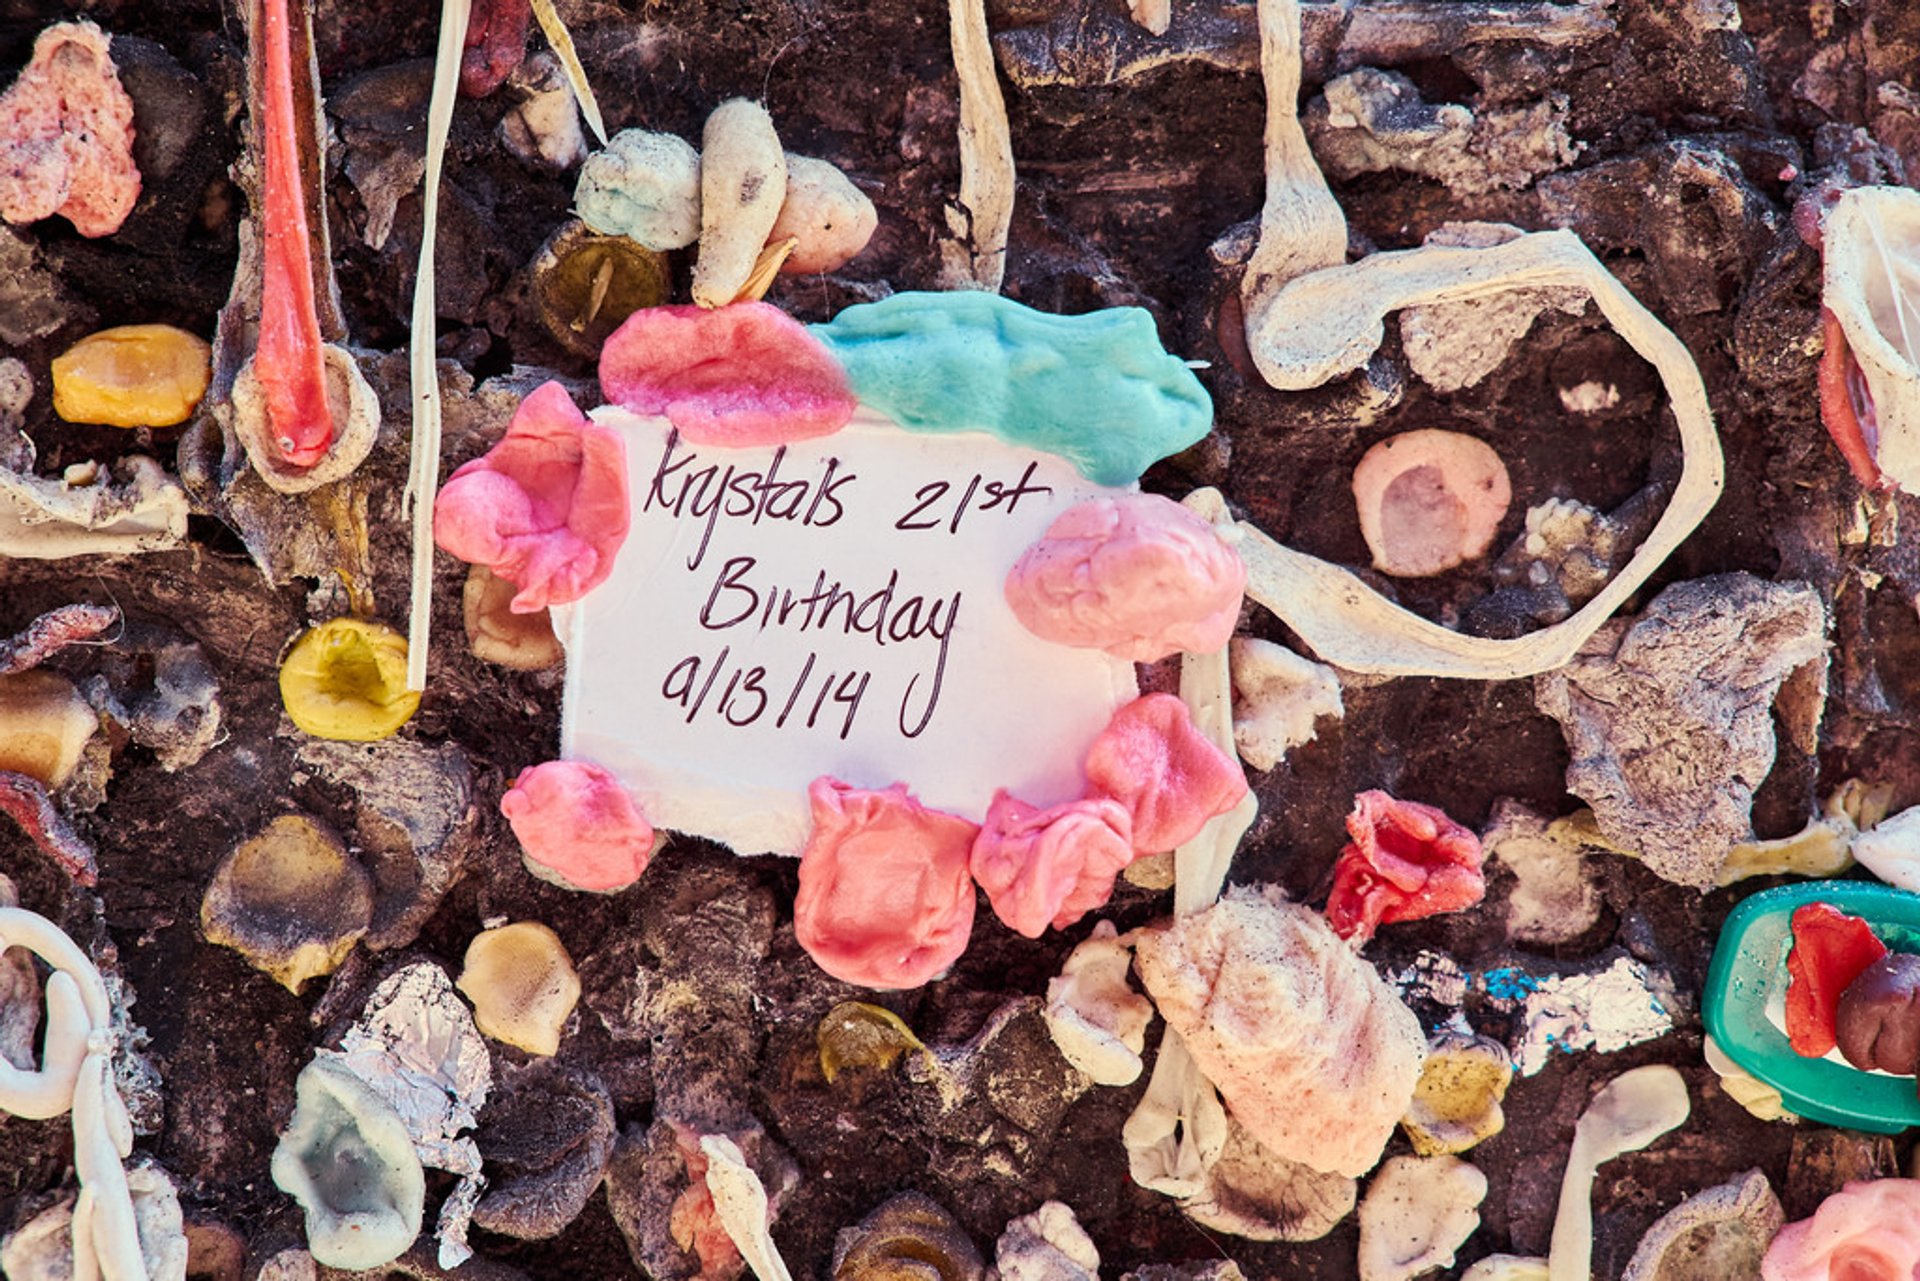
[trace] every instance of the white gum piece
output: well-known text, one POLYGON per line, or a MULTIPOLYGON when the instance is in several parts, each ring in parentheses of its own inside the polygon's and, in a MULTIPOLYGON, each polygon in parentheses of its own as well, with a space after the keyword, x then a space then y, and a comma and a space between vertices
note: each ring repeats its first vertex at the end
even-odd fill
POLYGON ((1345 262, 1347 223, 1313 156, 1298 117, 1302 70, 1300 12, 1297 0, 1259 0, 1260 60, 1266 94, 1265 151, 1265 193, 1258 240, 1242 283, 1243 310, 1251 336, 1255 316, 1283 285, 1301 275, 1345 262))
MULTIPOLYGON (((1175 914, 1179 915, 1203 910, 1217 900, 1238 844, 1257 814, 1257 801, 1250 789, 1234 808, 1209 820, 1197 835, 1175 850, 1175 914)), ((1208 653, 1186 655, 1181 663, 1180 696, 1187 705, 1195 727, 1237 766, 1239 758, 1234 732, 1229 650, 1225 647, 1208 653)), ((1217 489, 1205 488, 1190 493, 1183 505, 1233 538, 1232 521, 1223 497, 1217 489)))
POLYGON ((409 366, 413 413, 409 479, 403 494, 402 511, 411 521, 411 565, 407 689, 416 692, 425 690, 431 625, 434 545, 432 533, 433 508, 439 481, 442 410, 437 364, 434 260, 440 187, 471 0, 444 0, 428 112, 423 203, 423 232, 412 303, 409 366))
POLYGON ((722 1226, 759 1281, 792 1281, 792 1275, 772 1240, 768 1225, 768 1200, 763 1186, 736 1144, 724 1135, 702 1136, 700 1149, 709 1160, 705 1180, 722 1226))
POLYGON ((1844 191, 1826 219, 1823 236, 1823 305, 1835 315, 1871 396, 1878 432, 1874 458, 1882 472, 1905 492, 1920 492, 1920 303, 1920 193, 1904 187, 1872 186, 1844 191))
POLYGON ((1138 1185, 1183 1201, 1199 1194, 1206 1188, 1208 1173, 1224 1149, 1229 1134, 1226 1113, 1212 1084, 1203 1076, 1177 1032, 1166 1027, 1153 1073, 1143 1098, 1122 1128, 1122 1138, 1129 1157, 1130 1175, 1138 1185))
POLYGON ((942 281, 945 288, 971 287, 998 293, 1002 285, 1015 196, 1015 172, 1010 129, 982 0, 949 0, 950 44, 959 83, 959 140, 961 171, 957 207, 946 211, 952 239, 942 245, 942 281))
POLYGON ((69 1226, 73 1260, 73 1281, 101 1281, 100 1261, 93 1235, 96 1222, 94 1195, 83 1185, 78 1192, 69 1226))
POLYGON ((37 1071, 20 1070, 0 1057, 0 1111, 32 1120, 46 1120, 63 1114, 72 1108, 76 1083, 86 1051, 90 1025, 79 985, 64 971, 56 970, 47 982, 44 995, 48 1014, 43 1063, 37 1071))
POLYGON ((548 42, 559 61, 582 116, 603 148, 609 143, 601 111, 569 31, 552 0, 531 0, 531 8, 548 42))
POLYGON ((0 946, 25 948, 39 956, 56 970, 66 973, 77 985, 91 1028, 104 1029, 111 1027, 111 1007, 104 984, 93 964, 77 944, 49 920, 26 909, 0 907, 0 946))
POLYGON ((1510 680, 1560 666, 1638 589, 1711 510, 1724 485, 1724 464, 1702 377, 1685 346, 1617 281, 1570 231, 1534 232, 1486 249, 1437 246, 1380 254, 1300 278, 1278 293, 1257 336, 1249 315, 1249 343, 1286 358, 1289 377, 1275 386, 1311 387, 1358 366, 1383 338, 1385 314, 1405 307, 1481 296, 1507 289, 1570 286, 1585 290, 1622 338, 1655 367, 1668 393, 1683 448, 1682 475, 1665 512, 1626 565, 1593 599, 1564 621, 1521 638, 1499 639, 1464 636, 1400 608, 1345 569, 1282 546, 1251 524, 1242 521, 1240 551, 1248 573, 1247 593, 1294 629, 1323 662, 1362 673, 1510 680))
POLYGON ((132 1203, 116 1134, 115 1113, 124 1121, 105 1052, 88 1054, 82 1066, 74 1100, 74 1159, 77 1178, 94 1200, 89 1239, 97 1252, 103 1281, 148 1281, 132 1203))
POLYGON ((1590 1281, 1593 1238, 1591 1193, 1597 1167, 1625 1153, 1640 1150, 1685 1122, 1691 1110, 1684 1078, 1671 1066, 1653 1065, 1627 1071, 1606 1084, 1596 1095, 1578 1121, 1563 1180, 1551 1241, 1548 1269, 1549 1281, 1590 1281))
MULTIPOLYGON (((1206 1186, 1207 1174, 1225 1146, 1228 1135, 1224 1106, 1176 1032, 1166 1027, 1147 1092, 1122 1129, 1132 1177, 1140 1185, 1182 1200, 1199 1194, 1206 1186)), ((1209 821, 1175 852, 1175 912, 1182 915, 1203 910, 1217 900, 1238 844, 1257 814, 1257 800, 1250 789, 1235 807, 1209 821)), ((1185 655, 1181 667, 1180 694, 1197 729, 1231 760, 1239 761, 1234 735, 1229 650, 1225 647, 1208 653, 1185 655)), ((1230 514, 1220 491, 1209 487, 1191 492, 1183 504, 1232 538, 1230 514)))

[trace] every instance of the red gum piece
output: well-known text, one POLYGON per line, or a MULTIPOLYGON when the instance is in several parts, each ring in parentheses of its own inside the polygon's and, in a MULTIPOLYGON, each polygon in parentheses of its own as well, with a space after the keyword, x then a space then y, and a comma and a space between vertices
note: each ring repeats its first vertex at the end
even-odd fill
POLYGON ((289 0, 264 0, 265 65, 263 142, 264 256, 261 321, 253 368, 265 392, 268 416, 283 460, 294 467, 313 467, 327 454, 333 435, 321 339, 316 309, 306 204, 302 189, 294 117, 289 0))
POLYGON ((1483 851, 1478 836, 1434 806, 1395 799, 1384 791, 1372 790, 1357 795, 1355 809, 1345 822, 1353 841, 1344 847, 1335 867, 1333 885, 1326 911, 1329 925, 1344 938, 1367 942, 1379 925, 1419 919, 1472 906, 1484 897, 1483 851))
POLYGON ((1823 425, 1847 462, 1857 482, 1869 489, 1885 488, 1886 482, 1879 470, 1855 406, 1851 384, 1856 368, 1843 329, 1834 313, 1822 307, 1822 319, 1825 350, 1818 367, 1819 406, 1823 425))
POLYGON ((66 646, 92 639, 119 620, 119 610, 110 606, 77 604, 58 608, 38 617, 24 630, 12 638, 0 641, 0 676, 31 669, 66 646))
POLYGON ((465 35, 460 80, 460 94, 472 98, 484 98, 500 86, 524 58, 530 20, 529 0, 478 0, 471 10, 465 35))
POLYGON ((604 343, 598 370, 606 398, 637 414, 666 417, 690 444, 729 447, 769 446, 831 434, 847 424, 857 406, 843 370, 827 348, 804 327, 770 304, 749 301, 711 310, 689 305, 646 308, 633 313, 604 343))
POLYGON ((1791 918, 1792 948, 1788 956, 1789 983, 1785 1003, 1785 1022, 1790 1043, 1796 1054, 1819 1059, 1836 1048, 1836 1008, 1843 992, 1860 974, 1889 951, 1863 919, 1844 914, 1829 903, 1807 903, 1796 909, 1791 918))
POLYGON ((37 848, 63 868, 78 885, 89 887, 96 885, 97 865, 94 854, 55 807, 44 785, 32 776, 0 769, 0 810, 15 820, 37 848))

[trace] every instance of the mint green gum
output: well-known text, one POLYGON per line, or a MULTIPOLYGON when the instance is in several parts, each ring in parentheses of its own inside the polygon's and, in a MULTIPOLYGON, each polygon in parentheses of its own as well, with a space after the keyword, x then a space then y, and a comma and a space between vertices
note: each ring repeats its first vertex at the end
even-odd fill
POLYGON ((1703 1003, 1706 1029, 1730 1059, 1762 1082, 1779 1090, 1786 1109, 1811 1120, 1872 1133, 1895 1134, 1920 1123, 1920 1098, 1914 1077, 1873 1074, 1825 1059, 1806 1058, 1794 1052, 1785 1034, 1765 1015, 1770 999, 1788 985, 1787 957, 1792 945, 1790 919, 1794 910, 1807 903, 1828 903, 1844 913, 1862 918, 1890 951, 1920 954, 1920 895, 1873 882, 1832 880, 1794 884, 1755 894, 1737 905, 1724 926, 1708 974, 1703 1003))
POLYGON ((844 365, 857 398, 913 432, 987 431, 1012 444, 1061 455, 1096 484, 1118 487, 1133 483, 1153 463, 1199 442, 1212 426, 1211 398, 1188 367, 1162 348, 1151 314, 1139 308, 1113 308, 1073 317, 1039 312, 993 293, 958 291, 905 293, 843 310, 829 323, 810 327, 844 365))

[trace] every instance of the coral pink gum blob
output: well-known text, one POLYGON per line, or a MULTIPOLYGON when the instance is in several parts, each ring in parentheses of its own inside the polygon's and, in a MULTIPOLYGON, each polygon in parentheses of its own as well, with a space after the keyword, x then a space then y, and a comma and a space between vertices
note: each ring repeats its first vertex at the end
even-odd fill
POLYGON ((67 217, 84 237, 100 237, 118 231, 138 200, 142 181, 133 157, 134 110, 109 55, 109 37, 90 21, 51 24, 36 38, 30 63, 0 99, 0 218, 19 225, 58 214, 67 217))
POLYGON ((900 783, 881 791, 856 789, 832 778, 821 778, 809 788, 814 827, 801 858, 795 914, 796 937, 820 967, 835 978, 873 988, 901 989, 919 986, 948 968, 963 953, 973 924, 975 897, 967 860, 979 828, 962 818, 925 807, 900 783))
POLYGON ((1511 485, 1504 465, 1493 449, 1474 437, 1429 428, 1386 438, 1368 450, 1355 470, 1352 481, 1362 532, 1378 570, 1396 576, 1414 577, 1438 574, 1486 553, 1511 500, 1511 485))
POLYGON ((575 601, 608 577, 630 525, 625 444, 619 434, 584 417, 559 382, 548 382, 523 399, 504 437, 485 455, 458 468, 442 488, 435 503, 434 537, 438 547, 471 564, 482 564, 520 589, 509 606, 517 614, 575 601))
POLYGON ((1858 483, 1867 488, 1885 488, 1887 483, 1878 468, 1876 456, 1878 434, 1872 399, 1865 386, 1865 381, 1849 349, 1844 330, 1832 310, 1822 307, 1822 320, 1825 348, 1818 366, 1819 399, 1822 421, 1858 483))
POLYGON ((605 769, 586 761, 546 761, 521 773, 503 797, 500 805, 535 875, 570 888, 599 892, 619 890, 633 883, 647 867, 656 833, 622 786, 605 769))
POLYGON ((769 304, 748 301, 710 310, 694 306, 653 307, 635 312, 603 345, 599 371, 602 388, 609 399, 634 413, 665 417, 692 444, 737 447, 769 446, 831 434, 847 424, 857 405, 843 370, 825 346, 803 326, 769 304))
POLYGON ((1225 647, 1236 625, 1246 573, 1237 553, 1219 539, 1211 525, 1169 498, 1145 494, 1089 501, 1064 512, 1018 561, 1005 582, 1007 604, 1027 629, 1045 640, 1074 647, 1097 648, 1127 661, 1151 662, 1180 651, 1205 652, 1225 647))
POLYGON ((1084 770, 1091 792, 1117 800, 1130 814, 1133 846, 1146 854, 1170 850, 1197 834, 1209 818, 1231 809, 1248 791, 1243 769, 1194 726, 1187 706, 1172 694, 1151 694, 1134 700, 1118 711, 1090 748, 1084 770))

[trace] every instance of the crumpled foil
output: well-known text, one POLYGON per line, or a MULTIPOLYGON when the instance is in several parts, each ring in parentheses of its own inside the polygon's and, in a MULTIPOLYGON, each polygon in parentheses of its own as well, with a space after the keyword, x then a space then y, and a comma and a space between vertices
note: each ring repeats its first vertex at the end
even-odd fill
POLYGON ((317 1052, 349 1069, 391 1105, 405 1124, 423 1165, 455 1173, 461 1180, 442 1206, 437 1229, 439 1266, 453 1269, 473 1256, 466 1239, 472 1213, 484 1187, 481 1156, 473 1139, 459 1132, 473 1129, 492 1084, 489 1054, 467 1007, 440 966, 422 961, 395 972, 376 986, 356 1024, 345 1034, 340 1050, 317 1052))
POLYGON ((1659 1037, 1673 1029, 1673 992, 1670 977, 1622 956, 1607 969, 1593 974, 1557 975, 1541 979, 1515 970, 1491 970, 1479 981, 1496 1004, 1510 1001, 1519 1007, 1522 1029, 1510 1046, 1518 1073, 1531 1076, 1543 1068, 1553 1053, 1589 1049, 1605 1054, 1659 1037))

